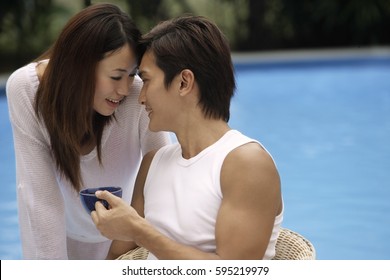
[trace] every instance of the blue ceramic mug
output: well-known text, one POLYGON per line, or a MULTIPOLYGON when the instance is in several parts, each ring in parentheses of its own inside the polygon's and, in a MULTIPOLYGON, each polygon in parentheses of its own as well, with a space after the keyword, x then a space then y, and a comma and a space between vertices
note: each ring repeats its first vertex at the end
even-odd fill
POLYGON ((95 204, 98 200, 99 201, 108 209, 109 205, 107 201, 99 199, 95 196, 96 191, 102 191, 106 190, 115 195, 119 197, 122 197, 122 189, 121 187, 113 186, 106 186, 108 187, 103 187, 89 188, 82 190, 79 192, 81 201, 84 207, 89 214, 93 211, 95 210, 95 204))

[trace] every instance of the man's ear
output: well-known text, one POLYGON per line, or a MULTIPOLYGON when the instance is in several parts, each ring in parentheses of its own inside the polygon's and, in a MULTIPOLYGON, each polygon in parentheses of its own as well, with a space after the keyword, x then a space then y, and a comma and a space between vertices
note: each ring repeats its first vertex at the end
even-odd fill
POLYGON ((180 85, 179 92, 180 90, 180 95, 183 96, 187 94, 193 90, 194 85, 195 81, 195 77, 193 72, 192 71, 188 69, 184 69, 180 74, 180 85))

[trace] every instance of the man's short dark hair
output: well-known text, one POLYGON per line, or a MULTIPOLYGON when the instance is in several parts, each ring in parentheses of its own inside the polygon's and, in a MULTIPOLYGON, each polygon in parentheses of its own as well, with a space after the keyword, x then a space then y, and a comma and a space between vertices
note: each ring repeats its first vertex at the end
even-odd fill
POLYGON ((152 51, 155 57, 157 66, 165 73, 165 86, 168 88, 174 77, 180 73, 183 69, 188 69, 193 72, 200 91, 200 104, 204 113, 208 117, 228 121, 230 116, 230 102, 235 90, 235 85, 234 70, 232 62, 229 44, 225 36, 216 25, 205 17, 197 16, 183 16, 160 23, 142 38, 140 48, 141 56, 147 51, 152 51))

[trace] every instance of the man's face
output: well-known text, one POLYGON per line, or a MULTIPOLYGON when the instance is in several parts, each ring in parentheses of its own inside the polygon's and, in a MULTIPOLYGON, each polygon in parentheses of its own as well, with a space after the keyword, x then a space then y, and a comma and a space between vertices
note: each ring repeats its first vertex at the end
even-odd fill
POLYGON ((147 51, 142 58, 142 59, 139 69, 139 75, 143 81, 143 86, 139 98, 139 102, 145 106, 145 109, 148 113, 150 120, 149 129, 152 131, 175 131, 176 120, 178 119, 179 95, 177 90, 180 86, 179 78, 175 77, 168 89, 165 87, 164 80, 165 76, 163 71, 156 65, 155 57, 152 51, 147 51))

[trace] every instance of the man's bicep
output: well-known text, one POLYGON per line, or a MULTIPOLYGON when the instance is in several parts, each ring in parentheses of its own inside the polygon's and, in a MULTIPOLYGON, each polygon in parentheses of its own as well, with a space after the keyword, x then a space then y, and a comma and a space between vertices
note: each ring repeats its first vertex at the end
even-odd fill
POLYGON ((217 221, 216 234, 218 254, 222 257, 242 259, 259 259, 263 258, 265 252, 271 235, 275 217, 275 204, 278 200, 278 196, 275 190, 279 188, 279 182, 272 170, 267 167, 269 164, 258 158, 264 155, 260 152, 242 149, 235 151, 230 155, 225 160, 221 174, 221 185, 223 198, 217 221))

